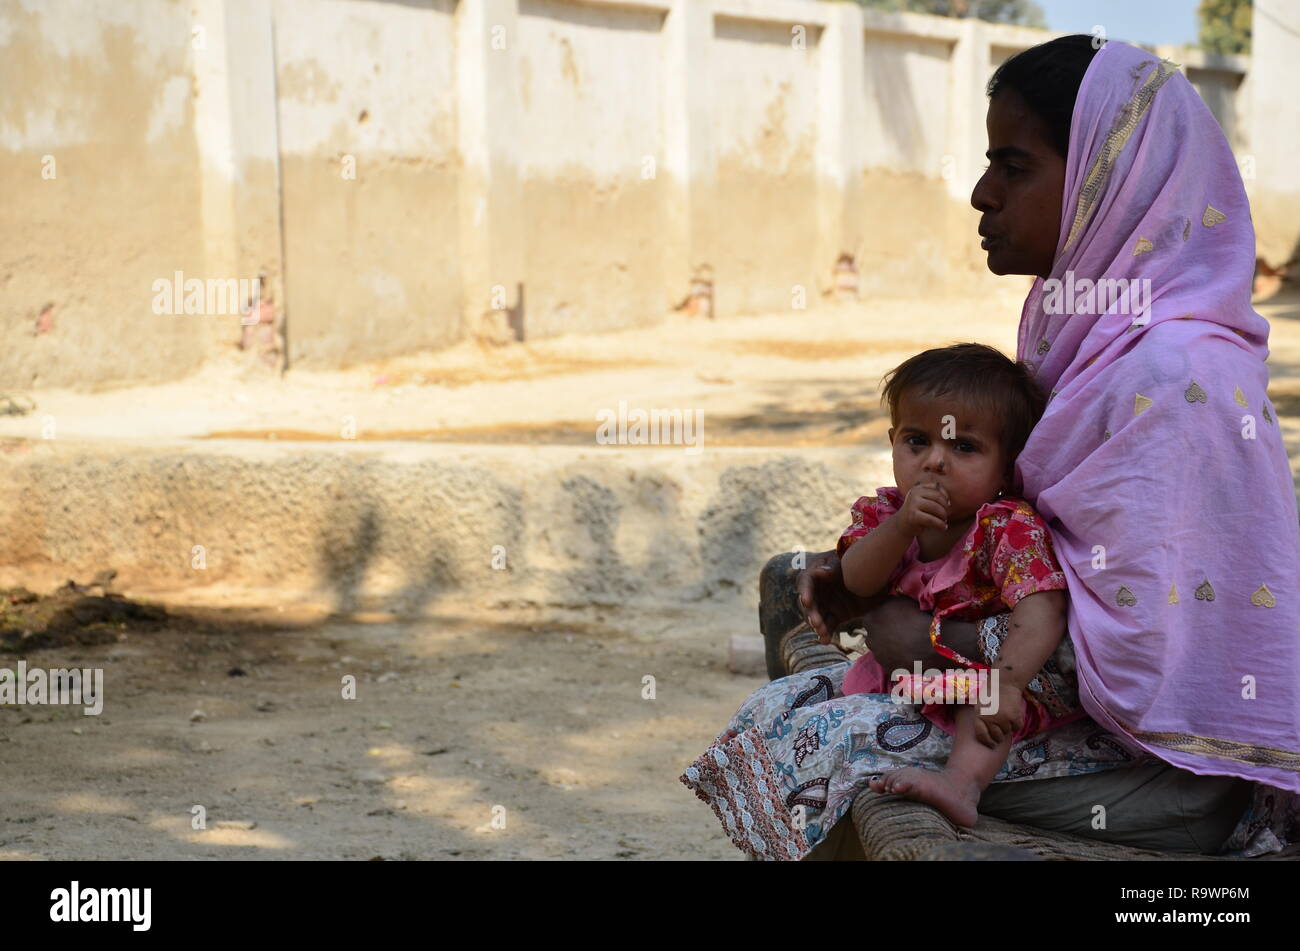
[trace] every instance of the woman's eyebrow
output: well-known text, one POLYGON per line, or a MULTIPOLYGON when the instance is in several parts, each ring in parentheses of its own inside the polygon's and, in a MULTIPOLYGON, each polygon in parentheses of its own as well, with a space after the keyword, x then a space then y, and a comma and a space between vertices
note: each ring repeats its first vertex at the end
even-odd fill
POLYGON ((991 160, 995 159, 1017 159, 1026 160, 1034 158, 1031 153, 1023 149, 1013 146, 1004 146, 997 149, 986 151, 986 158, 991 160))

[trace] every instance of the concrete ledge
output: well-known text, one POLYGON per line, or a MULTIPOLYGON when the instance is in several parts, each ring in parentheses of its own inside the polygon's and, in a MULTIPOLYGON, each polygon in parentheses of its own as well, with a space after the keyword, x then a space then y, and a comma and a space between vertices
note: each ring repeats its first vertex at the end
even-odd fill
POLYGON ((782 451, 716 448, 691 457, 681 448, 594 448, 396 444, 308 444, 244 442, 107 445, 61 441, 10 442, 0 462, 0 477, 9 489, 0 499, 0 583, 43 586, 113 567, 124 590, 191 590, 208 586, 277 590, 285 597, 325 598, 343 613, 365 608, 417 614, 447 594, 494 604, 531 603, 552 605, 682 601, 724 594, 756 599, 758 572, 770 555, 800 546, 817 552, 833 545, 855 498, 893 480, 888 452, 854 449, 782 451))

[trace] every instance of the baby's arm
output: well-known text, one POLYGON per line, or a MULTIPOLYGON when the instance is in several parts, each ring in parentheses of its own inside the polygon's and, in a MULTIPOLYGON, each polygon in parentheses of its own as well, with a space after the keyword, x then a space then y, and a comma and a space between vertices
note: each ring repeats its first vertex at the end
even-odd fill
POLYGON ((1006 637, 1001 647, 996 665, 1001 683, 1011 683, 1019 692, 1024 689, 1060 645, 1066 632, 1068 593, 1065 589, 1039 591, 1021 598, 1013 608, 1006 637))
POLYGON ((907 493, 900 508, 893 514, 878 522, 873 531, 857 540, 841 557, 841 571, 846 589, 861 597, 874 597, 882 592, 915 538, 926 528, 946 530, 950 500, 946 491, 936 483, 914 485, 907 493))
POLYGON ((996 664, 998 699, 997 712, 979 715, 975 734, 984 745, 992 747, 1013 735, 1023 724, 1023 693, 1027 685, 1057 649, 1066 633, 1068 594, 1064 589, 1039 591, 1025 596, 1018 601, 1012 611, 1007 635, 1001 646, 996 664))
POLYGON ((884 591, 890 577, 910 546, 912 538, 899 529, 899 522, 895 516, 884 520, 875 530, 853 542, 841 558, 841 568, 845 586, 851 593, 863 597, 872 597, 884 591))

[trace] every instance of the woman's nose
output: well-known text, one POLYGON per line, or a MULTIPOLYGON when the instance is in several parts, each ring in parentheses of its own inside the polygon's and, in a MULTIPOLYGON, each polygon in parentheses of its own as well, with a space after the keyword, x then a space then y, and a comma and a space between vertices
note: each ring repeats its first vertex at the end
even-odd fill
POLYGON ((973 207, 983 213, 997 210, 997 203, 991 189, 987 183, 989 172, 985 171, 974 187, 970 200, 973 207))

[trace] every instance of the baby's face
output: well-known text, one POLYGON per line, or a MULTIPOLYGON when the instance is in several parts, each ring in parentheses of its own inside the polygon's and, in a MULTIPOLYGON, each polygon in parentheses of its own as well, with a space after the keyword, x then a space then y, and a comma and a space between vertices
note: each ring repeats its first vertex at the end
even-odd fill
POLYGON ((938 482, 951 498, 950 523, 970 517, 984 504, 995 498, 999 490, 1008 491, 1009 487, 1004 481, 1006 465, 999 441, 999 423, 960 405, 951 397, 936 398, 907 392, 900 400, 898 425, 889 431, 893 454, 894 474, 897 486, 904 496, 917 484, 938 482))

